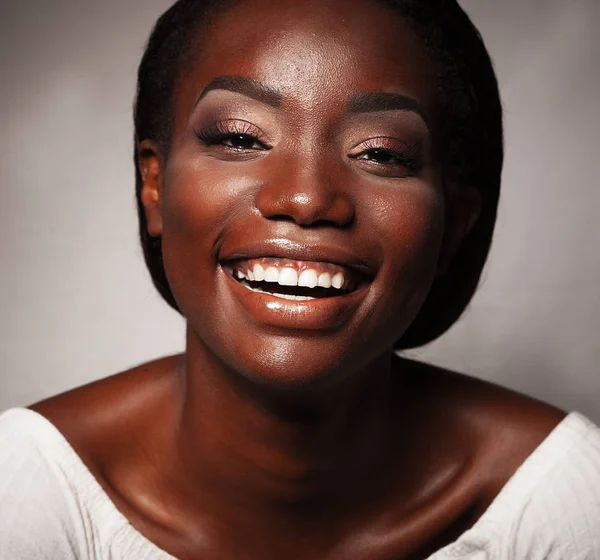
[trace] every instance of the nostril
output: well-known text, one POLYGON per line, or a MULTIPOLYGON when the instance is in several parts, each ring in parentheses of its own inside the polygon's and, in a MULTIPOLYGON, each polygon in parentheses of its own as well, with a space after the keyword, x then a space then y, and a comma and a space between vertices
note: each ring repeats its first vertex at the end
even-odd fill
POLYGON ((269 219, 278 221, 282 221, 295 222, 295 220, 293 217, 286 214, 271 214, 273 215, 264 216, 269 219))
MULTIPOLYGON (((339 227, 346 227, 350 225, 351 221, 339 223, 332 220, 326 219, 318 219, 306 225, 312 228, 329 227, 333 224, 339 227)), ((302 225, 304 224, 299 224, 302 225)))

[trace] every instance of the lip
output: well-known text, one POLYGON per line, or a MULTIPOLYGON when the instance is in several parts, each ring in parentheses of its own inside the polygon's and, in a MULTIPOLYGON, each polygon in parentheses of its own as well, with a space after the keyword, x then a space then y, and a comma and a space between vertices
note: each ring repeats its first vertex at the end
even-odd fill
POLYGON ((267 326, 281 329, 321 331, 334 329, 342 324, 356 311, 367 294, 369 283, 348 294, 302 301, 288 300, 271 295, 267 292, 256 292, 245 287, 219 266, 219 275, 234 298, 255 322, 267 326))
POLYGON ((281 329, 323 331, 335 329, 345 322, 357 311, 367 294, 376 270, 375 265, 364 260, 338 246, 301 244, 287 239, 276 238, 253 243, 233 251, 223 251, 219 254, 218 275, 234 299, 242 308, 252 321, 265 326, 281 329), (328 262, 339 266, 357 270, 369 277, 369 281, 363 283, 353 292, 328 297, 302 301, 282 299, 265 292, 257 292, 249 289, 236 280, 226 269, 228 262, 240 259, 256 259, 262 257, 283 258, 302 261, 328 262))

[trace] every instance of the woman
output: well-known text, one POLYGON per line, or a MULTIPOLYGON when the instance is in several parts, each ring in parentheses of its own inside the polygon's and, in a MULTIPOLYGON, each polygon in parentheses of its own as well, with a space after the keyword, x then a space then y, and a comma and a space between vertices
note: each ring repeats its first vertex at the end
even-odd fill
POLYGON ((243 2, 180 0, 158 21, 141 64, 135 117, 137 186, 142 242, 153 280, 164 298, 184 315, 188 324, 186 354, 157 361, 0 417, 0 558, 362 559, 449 558, 600 558, 600 431, 587 420, 480 381, 396 357, 393 350, 421 345, 440 335, 456 320, 472 296, 487 254, 495 218, 502 158, 501 112, 494 72, 480 37, 456 3, 389 0, 250 0, 243 2))

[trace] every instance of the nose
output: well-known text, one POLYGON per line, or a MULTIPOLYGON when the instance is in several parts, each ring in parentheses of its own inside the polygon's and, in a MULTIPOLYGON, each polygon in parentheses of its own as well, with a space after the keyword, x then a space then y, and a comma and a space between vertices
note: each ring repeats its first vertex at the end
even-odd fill
POLYGON ((290 220, 303 227, 326 225, 345 227, 353 222, 355 215, 355 206, 349 194, 340 187, 336 187, 331 171, 327 174, 320 170, 312 167, 303 167, 299 166, 285 166, 285 170, 266 180, 259 189, 256 195, 255 202, 256 207, 265 218, 276 220, 290 220))

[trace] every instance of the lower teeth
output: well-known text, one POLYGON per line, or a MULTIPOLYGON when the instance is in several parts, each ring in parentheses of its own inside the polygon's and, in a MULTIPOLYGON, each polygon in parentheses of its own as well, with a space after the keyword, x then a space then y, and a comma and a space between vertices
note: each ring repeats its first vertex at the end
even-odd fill
POLYGON ((261 290, 259 291, 263 293, 268 293, 273 296, 285 299, 291 300, 304 301, 316 299, 311 297, 305 296, 299 296, 287 294, 281 294, 273 292, 274 293, 266 292, 265 292, 261 290))
POLYGON ((260 288, 255 288, 251 286, 245 281, 241 281, 240 283, 249 289, 255 292, 260 293, 265 293, 277 297, 288 300, 304 301, 313 300, 317 298, 308 296, 304 296, 289 294, 283 294, 274 292, 270 292, 263 290, 260 288))

